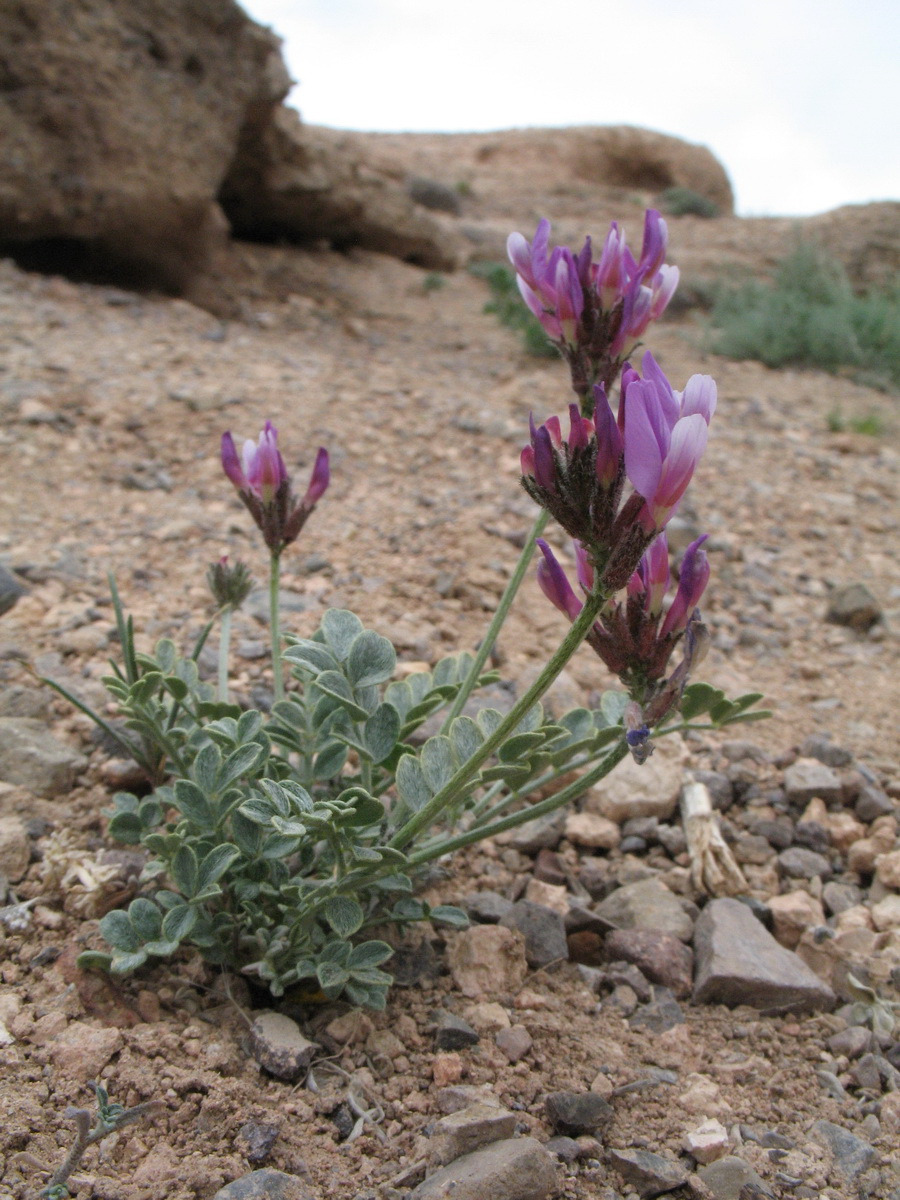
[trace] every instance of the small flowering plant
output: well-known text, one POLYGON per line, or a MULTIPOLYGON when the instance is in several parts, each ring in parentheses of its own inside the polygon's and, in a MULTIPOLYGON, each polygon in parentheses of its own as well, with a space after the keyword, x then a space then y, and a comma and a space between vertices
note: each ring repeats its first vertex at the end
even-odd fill
POLYGON ((629 754, 643 763, 660 734, 760 718, 755 692, 730 702, 719 690, 689 681, 710 640, 698 608, 710 577, 705 534, 688 546, 673 584, 665 531, 701 459, 717 402, 714 380, 695 374, 676 392, 651 354, 643 354, 640 373, 627 358, 674 292, 678 270, 665 265, 666 224, 651 210, 637 261, 614 223, 595 263, 589 238, 580 252, 549 248, 549 224, 542 221, 532 242, 514 233, 508 245, 523 296, 568 364, 576 401, 568 405, 566 434, 558 414, 532 424, 521 458, 523 487, 541 510, 479 649, 444 658, 432 668, 395 680, 396 654, 390 642, 347 610, 329 610, 311 637, 281 636, 278 608, 279 564, 329 486, 328 453, 319 448, 306 492, 298 501, 271 422, 238 455, 231 433, 222 437, 222 467, 258 526, 269 553, 274 696, 268 714, 231 702, 228 677, 230 619, 252 583, 244 564, 213 563, 207 578, 219 609, 189 655, 163 639, 151 654, 140 654, 114 585, 112 594, 125 661, 106 682, 124 717, 127 733, 105 726, 145 767, 155 789, 148 795, 116 794, 108 833, 149 853, 140 896, 99 922, 108 949, 83 953, 80 963, 125 974, 190 944, 209 962, 251 975, 271 990, 383 1008, 390 983, 390 928, 421 920, 465 925, 465 914, 451 904, 431 907, 416 892, 428 866, 458 849, 552 811, 584 794, 629 754), (535 681, 506 713, 490 708, 465 711, 472 690, 496 679, 486 662, 536 551, 538 583, 571 626, 535 681), (584 641, 622 685, 601 693, 597 709, 576 708, 554 721, 545 714, 540 699, 584 641), (542 535, 551 518, 574 539, 574 584, 542 535), (220 625, 218 687, 201 679, 196 659, 216 620, 220 625), (621 374, 617 408, 609 399, 621 374))

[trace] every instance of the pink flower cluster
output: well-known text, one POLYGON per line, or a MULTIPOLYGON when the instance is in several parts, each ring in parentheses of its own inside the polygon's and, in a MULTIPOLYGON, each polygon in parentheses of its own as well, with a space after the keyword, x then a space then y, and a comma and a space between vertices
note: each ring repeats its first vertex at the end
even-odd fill
POLYGON ((244 442, 242 455, 239 459, 231 432, 224 433, 221 442, 221 461, 225 473, 237 489, 242 500, 262 532, 267 545, 273 553, 280 554, 284 547, 295 540, 318 501, 327 489, 330 477, 328 451, 323 448, 319 448, 307 492, 299 502, 294 496, 285 464, 277 444, 278 433, 271 421, 267 421, 256 442, 249 438, 244 442))

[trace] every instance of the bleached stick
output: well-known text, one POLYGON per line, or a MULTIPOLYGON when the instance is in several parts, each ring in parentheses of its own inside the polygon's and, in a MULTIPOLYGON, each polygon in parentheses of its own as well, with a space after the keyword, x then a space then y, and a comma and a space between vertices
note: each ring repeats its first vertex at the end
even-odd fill
POLYGON ((680 797, 680 808, 690 862, 691 880, 697 890, 714 896, 739 894, 748 890, 748 884, 723 837, 712 805, 711 794, 705 785, 694 780, 690 774, 686 774, 680 797))

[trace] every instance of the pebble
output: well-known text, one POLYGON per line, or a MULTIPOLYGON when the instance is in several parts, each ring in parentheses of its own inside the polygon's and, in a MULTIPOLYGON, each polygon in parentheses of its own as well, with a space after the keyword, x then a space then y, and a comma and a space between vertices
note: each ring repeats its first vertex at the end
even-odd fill
POLYGON ((541 904, 528 900, 520 900, 515 903, 500 923, 501 927, 518 930, 525 938, 525 955, 528 966, 534 969, 545 967, 554 962, 567 961, 568 953, 564 919, 561 913, 541 904))
POLYGON ((513 902, 496 891, 480 891, 471 894, 462 900, 462 905, 472 921, 480 923, 493 924, 499 923, 512 907, 513 902))
POLYGON ((435 1039, 435 1045, 438 1050, 458 1050, 478 1043, 480 1035, 469 1023, 460 1017, 445 1010, 441 1010, 434 1015, 435 1039))
POLYGON ((462 1078, 463 1068, 462 1060, 457 1052, 442 1052, 436 1054, 432 1062, 432 1076, 435 1086, 439 1088, 444 1088, 457 1083, 462 1078))
POLYGON ((27 871, 31 860, 31 846, 25 825, 19 816, 2 816, 0 820, 0 878, 5 878, 8 882, 15 883, 21 880, 27 871))
POLYGON ((797 890, 771 897, 767 903, 773 919, 773 934, 779 943, 789 949, 795 949, 805 929, 811 926, 819 926, 825 924, 825 913, 820 901, 804 890, 797 890))
POLYGON ((622 841, 622 832, 618 824, 608 818, 593 812, 572 813, 567 816, 564 829, 565 837, 574 844, 594 849, 615 849, 622 841))
POLYGON ((744 1200, 744 1197, 770 1196, 771 1193, 755 1170, 741 1158, 733 1155, 728 1155, 700 1168, 697 1173, 700 1180, 710 1191, 716 1200, 744 1200))
POLYGON ((683 1011, 670 990, 661 986, 653 986, 651 999, 637 1011, 629 1020, 629 1026, 633 1028, 644 1028, 655 1034, 661 1034, 685 1022, 683 1011))
POLYGON ((280 1127, 276 1124, 251 1121, 245 1124, 239 1129, 236 1141, 239 1152, 252 1164, 259 1164, 265 1161, 278 1138, 280 1127))
POLYGON ((883 612, 879 603, 866 586, 856 582, 835 589, 830 596, 825 616, 826 621, 850 627, 859 632, 866 632, 875 624, 883 618, 883 612))
POLYGON ((211 1200, 318 1200, 318 1196, 308 1186, 303 1180, 296 1176, 272 1169, 259 1169, 233 1181, 217 1191, 211 1200))
POLYGON ((706 1165, 724 1156, 730 1147, 730 1138, 727 1129, 715 1118, 709 1118, 685 1135, 684 1148, 699 1164, 706 1165))
POLYGON ((654 1153, 644 1150, 610 1149, 608 1153, 609 1163, 636 1191, 641 1200, 647 1200, 680 1187, 687 1182, 688 1172, 678 1163, 654 1153))
POLYGON ((121 1050, 124 1043, 122 1032, 116 1028, 97 1028, 82 1021, 70 1021, 62 1032, 53 1039, 53 1065, 55 1070, 65 1077, 83 1082, 98 1077, 112 1055, 121 1050))
POLYGON ((427 1164, 429 1172, 492 1142, 512 1138, 515 1132, 516 1115, 503 1108, 482 1102, 477 1102, 446 1116, 434 1123, 429 1138, 427 1154, 427 1164))
POLYGON ((23 787, 43 798, 53 798, 70 790, 78 773, 86 768, 87 759, 55 738, 39 719, 0 717, 0 781, 23 787))
POLYGON ((528 968, 525 955, 525 938, 520 931, 501 925, 477 925, 458 934, 448 947, 447 958, 454 984, 465 996, 475 999, 496 994, 508 994, 517 992, 524 981, 528 968))
POLYGON ((11 717, 45 719, 49 714, 49 691, 18 685, 0 689, 0 717, 11 717))
POLYGON ((831 1150, 836 1164, 847 1178, 853 1178, 873 1165, 878 1159, 878 1152, 868 1143, 842 1127, 826 1120, 822 1119, 813 1122, 808 1135, 815 1141, 831 1150))
POLYGON ((870 1049, 873 1043, 873 1035, 868 1029, 862 1026, 851 1026, 829 1037, 826 1043, 830 1052, 836 1056, 845 1056, 849 1059, 855 1059, 870 1049))
POLYGON ((670 934, 647 929, 615 930, 606 936, 605 950, 609 958, 634 963, 647 979, 670 989, 677 998, 685 998, 691 995, 693 979, 693 954, 690 948, 677 938, 670 934))
POLYGON ((742 902, 728 898, 711 900, 697 921, 694 940, 696 963, 694 998, 696 1002, 718 1002, 731 1005, 746 1004, 759 1008, 811 1009, 831 1008, 835 1001, 834 992, 796 954, 780 945, 742 902))
POLYGON ((610 1124, 614 1114, 611 1106, 599 1093, 591 1091, 580 1093, 561 1091, 547 1095, 544 1103, 546 1115, 556 1133, 574 1137, 593 1132, 610 1124))
POLYGON ((591 789, 585 798, 585 810, 599 814, 620 825, 630 818, 641 817, 655 817, 659 820, 667 820, 675 811, 681 789, 685 756, 684 744, 679 737, 673 736, 658 740, 655 752, 647 762, 639 766, 629 757, 602 783, 591 789))
POLYGON ((553 1158, 537 1140, 527 1136, 498 1141, 464 1156, 425 1179, 410 1195, 409 1200, 520 1200, 547 1200, 557 1191, 556 1172, 553 1158))
POLYGON ((506 1029, 499 1030, 495 1036, 495 1043, 511 1064, 518 1063, 529 1053, 533 1045, 533 1039, 525 1026, 521 1024, 515 1024, 506 1029))
POLYGON ((842 787, 840 778, 832 768, 815 758, 799 758, 786 769, 784 775, 784 785, 786 797, 792 804, 805 805, 816 796, 826 802, 839 802, 842 798, 842 787))
POLYGON ((824 886, 822 892, 822 904, 829 915, 836 916, 850 908, 854 907, 860 903, 863 897, 861 890, 854 885, 835 881, 829 881, 824 886))
POLYGON ((682 941, 689 941, 693 931, 693 922, 683 909, 676 896, 656 879, 645 879, 618 888, 594 907, 595 911, 619 929, 644 929, 671 934, 682 941))
POLYGON ((894 850, 878 855, 875 860, 875 871, 877 880, 887 888, 900 888, 900 850, 894 850))
POLYGON ((835 768, 849 765, 854 760, 851 751, 843 747, 834 745, 829 734, 814 733, 806 737, 800 747, 800 756, 807 758, 815 758, 829 766, 835 768))
POLYGON ((885 792, 871 784, 866 783, 861 788, 855 803, 855 814, 860 821, 869 824, 881 816, 895 814, 895 805, 893 801, 885 792))
POLYGON ((498 837, 498 844, 507 845, 523 854, 535 855, 543 848, 554 849, 562 838, 565 816, 560 812, 554 812, 533 819, 524 823, 505 835, 498 837))
POLYGON ((318 1047, 316 1043, 309 1041, 302 1033, 296 1022, 284 1014, 273 1012, 264 1012, 257 1015, 251 1028, 250 1037, 250 1051, 253 1057, 264 1069, 277 1078, 292 1081, 298 1079, 308 1067, 318 1047))
POLYGON ((830 876, 832 872, 829 860, 822 854, 801 846, 792 846, 778 854, 778 864, 782 874, 790 878, 807 879, 830 876))

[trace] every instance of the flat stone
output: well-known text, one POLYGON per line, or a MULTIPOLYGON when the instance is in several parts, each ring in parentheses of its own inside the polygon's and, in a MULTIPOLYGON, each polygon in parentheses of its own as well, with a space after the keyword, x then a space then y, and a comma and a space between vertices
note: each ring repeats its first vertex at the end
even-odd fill
POLYGON ((760 1009, 770 1008, 803 1011, 832 1007, 835 1002, 834 993, 797 955, 779 944, 743 903, 725 897, 710 901, 696 923, 694 942, 696 965, 694 1002, 724 1003, 731 1005, 747 1004, 760 1009))
POLYGON ((857 797, 854 810, 858 819, 868 824, 875 820, 880 816, 891 815, 896 811, 894 802, 885 792, 871 784, 864 784, 857 797))
POLYGON ((784 785, 786 798, 793 804, 805 804, 817 796, 827 803, 841 800, 843 793, 840 778, 834 770, 816 758, 806 758, 800 757, 786 769, 784 775, 784 785))
POLYGON ((296 1176, 272 1169, 259 1169, 237 1179, 217 1191, 211 1200, 318 1200, 317 1194, 313 1192, 303 1180, 296 1176))
POLYGON ((435 1121, 428 1143, 427 1160, 429 1172, 445 1165, 488 1144, 513 1137, 517 1118, 514 1114, 502 1108, 481 1102, 477 1102, 435 1121))
POLYGON ((608 818, 597 813, 585 811, 578 813, 571 813, 566 817, 564 830, 566 838, 575 844, 594 849, 613 849, 620 845, 622 834, 619 825, 608 818))
POLYGON ((491 924, 498 924, 512 907, 513 902, 498 892, 490 891, 479 891, 471 894, 463 899, 462 906, 472 921, 480 923, 491 924))
POLYGON ((553 1157, 545 1151, 538 1141, 529 1136, 499 1141, 457 1159, 428 1178, 411 1193, 410 1200, 547 1200, 557 1191, 557 1180, 553 1157))
POLYGON ((822 854, 801 846, 792 846, 778 854, 778 866, 782 873, 790 878, 811 879, 816 877, 825 878, 829 877, 832 873, 831 865, 828 859, 822 854))
POLYGON ((533 1039, 525 1026, 521 1024, 516 1024, 505 1029, 499 1030, 495 1035, 495 1042, 497 1046, 512 1064, 517 1063, 529 1053, 533 1045, 533 1039))
POLYGON ((853 760, 852 752, 847 748, 835 745, 831 740, 830 735, 815 733, 806 737, 800 747, 800 756, 807 758, 815 758, 829 766, 835 768, 849 765, 853 760))
POLYGON ((588 792, 584 806, 586 811, 595 812, 619 824, 636 817, 655 817, 660 820, 667 820, 676 809, 683 778, 685 746, 679 737, 673 736, 658 740, 653 756, 640 766, 630 757, 623 761, 609 777, 588 792))
POLYGON ((113 1054, 121 1050, 124 1043, 121 1030, 117 1028, 98 1028, 85 1022, 71 1021, 53 1041, 53 1068, 67 1078, 83 1081, 97 1078, 113 1054))
POLYGON ((17 684, 0 690, 0 717, 43 719, 48 716, 50 709, 49 700, 50 694, 49 689, 32 688, 17 684))
POLYGON ((842 1127, 825 1120, 816 1120, 810 1130, 810 1138, 831 1150, 836 1164, 847 1178, 853 1178, 873 1165, 878 1159, 878 1152, 865 1141, 842 1127))
POLYGON ((744 1159, 731 1155, 723 1157, 708 1165, 700 1168, 697 1173, 701 1181, 712 1193, 716 1200, 743 1200, 743 1196, 770 1196, 771 1193, 755 1170, 744 1159))
POLYGON ((257 1165, 265 1161, 277 1140, 280 1130, 278 1125, 271 1123, 249 1121, 238 1130, 237 1140, 241 1154, 251 1163, 257 1165))
POLYGON ((646 929, 615 930, 606 936, 605 947, 608 958, 633 963, 647 979, 670 989, 677 998, 685 998, 691 995, 693 980, 693 954, 690 948, 672 934, 646 929))
POLYGON ((556 1133, 574 1137, 593 1132, 609 1124, 614 1115, 612 1107, 600 1094, 591 1091, 580 1093, 562 1091, 548 1094, 545 1101, 545 1111, 556 1133))
POLYGON ((850 627, 860 632, 866 632, 883 617, 881 606, 866 586, 860 583, 852 583, 835 589, 830 596, 826 612, 826 621, 850 627))
POLYGON ((704 1165, 723 1157, 729 1148, 730 1140, 727 1129, 715 1118, 709 1118, 696 1128, 688 1132, 685 1136, 684 1146, 687 1151, 699 1164, 704 1165))
POLYGON ((863 898, 863 892, 855 885, 830 881, 824 885, 822 892, 822 899, 823 905, 828 914, 836 916, 843 912, 860 904, 863 898))
POLYGON ((563 833, 564 813, 554 812, 533 819, 524 823, 497 839, 498 843, 509 846, 523 854, 535 855, 543 848, 553 849, 558 845, 563 833))
POLYGON ((460 1017, 445 1010, 441 1010, 434 1015, 435 1037, 435 1047, 439 1050, 458 1050, 478 1043, 480 1035, 469 1023, 460 1017))
POLYGON ((515 903, 500 923, 502 927, 520 930, 525 939, 525 953, 528 966, 536 970, 557 961, 568 961, 568 947, 563 916, 549 907, 525 899, 515 903))
POLYGON ((250 1052, 263 1069, 278 1078, 292 1081, 298 1079, 308 1067, 316 1051, 319 1047, 304 1036, 296 1022, 284 1014, 273 1012, 263 1012, 256 1017, 251 1028, 250 1039, 250 1052))
POLYGON ((644 929, 671 934, 685 943, 690 940, 693 930, 693 922, 683 909, 676 896, 656 879, 646 879, 616 889, 595 906, 596 913, 620 929, 644 929))
POLYGON ((82 755, 58 740, 49 732, 43 722, 34 718, 0 718, 0 781, 23 787, 43 798, 52 798, 71 790, 77 773, 85 769, 87 761, 82 755))
POLYGON ((661 1156, 644 1150, 631 1150, 609 1149, 609 1164, 635 1189, 642 1200, 646 1200, 678 1188, 687 1182, 688 1172, 679 1164, 661 1156))
POLYGON ((522 986, 528 969, 525 954, 525 938, 520 931, 500 925, 476 925, 458 935, 448 947, 447 960, 455 986, 466 996, 477 999, 498 994, 514 994, 522 986))
POLYGON ((845 1055, 849 1059, 857 1058, 871 1049, 874 1042, 874 1037, 870 1030, 862 1026, 851 1026, 829 1037, 826 1044, 833 1055, 845 1055))

